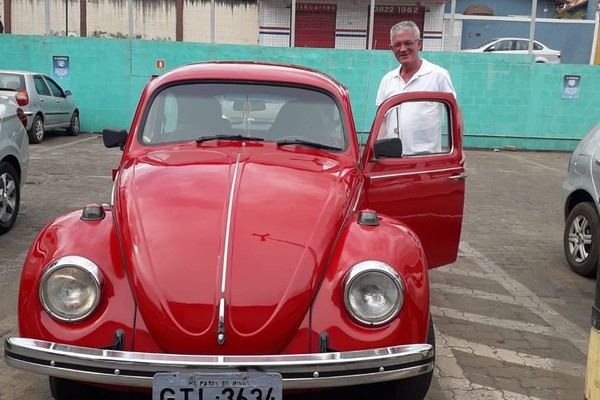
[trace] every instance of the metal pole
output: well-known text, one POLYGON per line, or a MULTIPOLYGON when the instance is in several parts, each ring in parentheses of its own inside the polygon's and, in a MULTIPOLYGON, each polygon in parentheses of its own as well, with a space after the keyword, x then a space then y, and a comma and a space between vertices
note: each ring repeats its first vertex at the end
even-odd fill
POLYGON ((133 37, 133 30, 134 32, 133 25, 133 3, 132 5, 133 0, 128 0, 128 33, 130 41, 133 37))
POLYGON ((66 0, 65 3, 65 36, 68 36, 68 6, 69 0, 66 0))
POLYGON ((213 45, 215 42, 215 0, 211 0, 210 21, 210 41, 213 45))
POLYGON ((454 32, 455 26, 456 4, 456 0, 452 0, 451 8, 450 27, 449 33, 450 43, 450 50, 453 51, 457 50, 455 47, 455 43, 454 32))
POLYGON ((537 11, 537 0, 533 0, 532 3, 531 21, 530 24, 530 34, 529 39, 528 52, 529 54, 533 54, 533 44, 535 33, 535 23, 537 11))
POLYGON ((367 49, 371 50, 373 47, 374 24, 374 23, 375 1, 376 0, 371 0, 370 10, 369 14, 369 18, 370 24, 369 22, 368 40, 367 49))
POLYGON ((291 11, 290 42, 290 47, 295 47, 295 37, 296 25, 295 27, 296 21, 296 0, 292 0, 291 7, 291 11))
POLYGON ((590 65, 594 65, 596 59, 597 53, 596 53, 598 46, 599 24, 600 26, 600 9, 596 11, 595 12, 595 26, 593 39, 592 50, 590 60, 590 65))
POLYGON ((45 34, 49 36, 51 34, 50 21, 50 8, 49 1, 51 0, 45 0, 45 34))
POLYGON ((586 371, 584 391, 584 398, 588 400, 600 400, 600 389, 597 383, 600 378, 600 304, 600 270, 596 276, 596 284, 594 304, 592 308, 591 325, 590 336, 588 348, 588 355, 586 367, 586 371))

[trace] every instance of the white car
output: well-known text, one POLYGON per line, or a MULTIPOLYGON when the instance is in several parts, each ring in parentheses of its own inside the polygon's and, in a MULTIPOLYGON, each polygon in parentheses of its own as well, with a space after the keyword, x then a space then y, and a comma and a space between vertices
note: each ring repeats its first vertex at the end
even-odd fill
POLYGON ((27 175, 29 158, 29 145, 28 136, 25 128, 27 118, 24 112, 14 101, 10 95, 0 95, 0 235, 8 232, 14 224, 18 213, 20 201, 20 190, 25 181, 27 175))
MULTIPOLYGON (((523 38, 496 38, 474 49, 463 49, 464 52, 488 52, 514 54, 528 54, 529 48, 529 39, 523 38)), ((545 45, 537 41, 533 41, 533 53, 535 57, 535 61, 539 63, 560 63, 561 51, 552 49, 545 45)))

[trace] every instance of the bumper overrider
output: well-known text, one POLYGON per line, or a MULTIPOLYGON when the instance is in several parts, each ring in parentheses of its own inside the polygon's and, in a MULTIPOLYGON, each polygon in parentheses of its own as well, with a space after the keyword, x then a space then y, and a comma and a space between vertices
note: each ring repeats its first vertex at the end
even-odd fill
POLYGON ((218 373, 253 371, 281 373, 283 380, 283 389, 333 388, 351 385, 376 383, 413 377, 430 372, 434 366, 434 348, 428 344, 405 345, 357 351, 286 355, 236 356, 162 354, 119 351, 80 347, 24 338, 10 338, 5 341, 5 360, 8 365, 25 370, 51 376, 86 382, 110 385, 151 388, 154 374, 161 372, 185 372, 218 373))

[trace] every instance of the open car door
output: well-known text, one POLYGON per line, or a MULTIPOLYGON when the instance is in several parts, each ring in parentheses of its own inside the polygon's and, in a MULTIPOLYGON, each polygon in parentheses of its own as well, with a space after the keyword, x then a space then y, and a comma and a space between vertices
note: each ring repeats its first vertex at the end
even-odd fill
POLYGON ((466 176, 464 168, 465 159, 462 147, 462 123, 461 114, 453 94, 433 92, 413 92, 395 96, 382 103, 377 112, 362 158, 362 162, 366 185, 366 206, 376 212, 402 221, 414 231, 422 243, 430 269, 454 262, 457 256, 462 222, 466 176), (420 142, 422 137, 432 137, 432 131, 440 138, 434 149, 422 150, 427 146, 420 142))

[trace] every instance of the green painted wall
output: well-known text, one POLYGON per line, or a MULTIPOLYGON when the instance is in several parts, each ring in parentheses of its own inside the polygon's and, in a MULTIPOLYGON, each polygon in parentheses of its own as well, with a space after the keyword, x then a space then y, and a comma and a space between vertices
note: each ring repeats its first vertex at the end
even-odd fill
MULTIPOLYGON (((324 71, 349 87, 357 128, 368 130, 375 112, 374 100, 380 77, 398 65, 391 52, 385 51, 306 49, 302 48, 275 48, 252 46, 218 45, 178 42, 12 35, 0 35, 0 69, 34 70, 52 75, 52 56, 70 56, 70 79, 61 82, 64 89, 70 89, 81 110, 82 129, 86 131, 99 131, 108 126, 129 127, 141 90, 152 74, 163 73, 154 66, 157 59, 166 60, 166 70, 186 63, 213 60, 250 60, 289 63, 312 67, 324 71)), ((512 146, 523 149, 554 150, 572 150, 589 129, 600 121, 600 67, 587 65, 553 65, 535 64, 529 56, 431 52, 423 52, 423 57, 448 69, 454 82, 465 123, 465 146, 489 148, 512 146), (564 75, 582 75, 579 99, 562 99, 564 75)))

